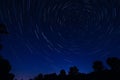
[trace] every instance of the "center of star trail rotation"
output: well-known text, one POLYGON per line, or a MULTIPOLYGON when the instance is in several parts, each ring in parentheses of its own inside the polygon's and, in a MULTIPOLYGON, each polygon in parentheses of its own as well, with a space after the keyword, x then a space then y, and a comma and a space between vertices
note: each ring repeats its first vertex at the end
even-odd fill
MULTIPOLYGON (((88 50, 89 49, 94 51, 94 49, 94 48, 98 48, 96 49, 95 50, 99 50, 97 49, 101 48, 105 49, 106 45, 107 47, 109 43, 110 45, 112 40, 111 37, 113 33, 114 35, 114 31, 119 28, 119 24, 116 24, 117 16, 119 16, 119 14, 117 14, 118 8, 116 8, 113 6, 110 8, 109 6, 113 4, 105 4, 105 1, 104 4, 99 4, 99 2, 87 2, 75 0, 75 1, 70 0, 68 1, 63 1, 65 2, 57 1, 51 1, 47 2, 47 0, 42 6, 41 15, 40 13, 41 18, 40 19, 42 23, 42 25, 46 25, 40 28, 43 30, 42 37, 43 35, 43 37, 49 45, 50 48, 50 46, 55 48, 56 50, 56 47, 64 48, 64 51, 67 51, 67 52, 73 50, 74 54, 76 52, 76 48, 78 50, 81 50, 83 47, 83 50, 88 50), (56 38, 51 38, 51 36, 55 37, 56 38)), ((60 50, 57 52, 63 51, 63 50, 58 49, 60 50)), ((79 52, 81 51, 77 51, 79 52)), ((65 52, 61 52, 63 53, 65 52)))
MULTIPOLYGON (((93 58, 105 58, 109 56, 118 56, 119 51, 120 47, 119 37, 120 35, 120 22, 119 24, 120 18, 120 4, 119 0, 97 0, 99 1, 93 0, 40 0, 0 0, 0 23, 5 23, 7 26, 10 34, 5 42, 9 43, 9 45, 6 44, 8 51, 6 50, 4 55, 11 55, 16 57, 15 59, 20 63, 22 62, 21 61, 25 60, 27 64, 31 65, 29 61, 30 59, 39 60, 40 66, 48 66, 51 71, 55 69, 55 71, 59 68, 64 68, 63 66, 77 65, 80 63, 84 63, 79 61, 84 60, 86 60, 83 62, 86 62, 91 59, 92 62, 93 58), (9 54, 6 53, 10 52, 9 54), (115 52, 115 54, 112 53, 115 52), (86 58, 87 60, 84 59, 86 58)), ((34 63, 35 67, 39 65, 34 63)), ((50 72, 50 71, 46 71, 46 72, 50 72)), ((11 59, 10 57, 7 58, 11 59)), ((43 69, 42 71, 45 72, 43 69)), ((15 65, 14 62, 13 65, 15 65)), ((12 62, 13 58, 11 61, 12 62)))

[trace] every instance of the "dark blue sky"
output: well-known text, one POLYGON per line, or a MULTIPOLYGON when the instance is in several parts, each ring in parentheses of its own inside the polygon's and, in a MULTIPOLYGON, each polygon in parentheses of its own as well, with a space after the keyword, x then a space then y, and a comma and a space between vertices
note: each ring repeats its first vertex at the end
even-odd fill
POLYGON ((105 61, 107 57, 115 56, 120 58, 120 1, 118 0, 0 0, 0 23, 5 23, 10 34, 2 37, 4 47, 0 54, 2 55, 9 60, 12 66, 12 72, 16 74, 17 77, 25 77, 23 78, 34 76, 38 74, 39 73, 46 73, 57 72, 57 73, 62 69, 68 70, 70 66, 75 65, 79 68, 80 72, 88 72, 92 71, 92 62, 96 60, 100 60, 105 61))

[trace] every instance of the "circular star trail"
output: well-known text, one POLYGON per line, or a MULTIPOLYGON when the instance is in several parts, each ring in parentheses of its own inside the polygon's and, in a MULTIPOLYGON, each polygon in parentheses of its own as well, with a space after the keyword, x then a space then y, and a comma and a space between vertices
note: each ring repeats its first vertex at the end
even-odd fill
MULTIPOLYGON (((107 5, 107 1, 91 1, 73 0, 75 1, 69 0, 70 1, 66 0, 64 2, 58 1, 49 1, 49 0, 43 3, 42 2, 42 7, 40 15, 41 16, 39 21, 41 20, 43 27, 42 29, 45 31, 46 37, 44 37, 48 44, 51 44, 48 46, 54 47, 56 50, 56 47, 60 48, 58 52, 62 51, 62 53, 64 53, 63 51, 66 51, 71 53, 72 50, 74 52, 72 53, 79 52, 80 54, 81 49, 84 50, 92 51, 96 51, 102 48, 103 49, 105 49, 108 44, 111 44, 112 41, 111 36, 116 31, 114 30, 119 29, 118 17, 120 16, 119 13, 119 4, 113 3, 112 1, 108 4, 107 5), (56 37, 51 39, 51 36, 56 37), (63 47, 64 49, 64 50, 62 49, 63 47)), ((41 9, 41 6, 40 7, 41 9)))
MULTIPOLYGON (((93 60, 107 58, 105 57, 112 56, 119 56, 120 50, 119 52, 120 46, 120 37, 119 39, 120 33, 120 1, 118 0, 63 0, 0 0, 0 23, 5 23, 7 26, 8 30, 10 34, 9 35, 5 41, 5 46, 7 46, 5 50, 6 54, 2 53, 10 59, 14 66, 17 66, 14 64, 20 64, 18 65, 25 64, 26 66, 34 66, 30 64, 33 62, 35 68, 47 66, 45 69, 40 69, 41 72, 45 72, 45 73, 54 71, 58 71, 58 69, 65 68, 66 68, 72 65, 78 65, 78 66, 83 69, 80 71, 85 71, 85 70, 82 64, 88 63, 92 62, 93 60), (12 56, 7 56, 10 55, 12 56), (83 61, 85 62, 80 62, 83 61), (39 63, 34 63, 37 62, 39 63)), ((35 70, 30 72, 28 73, 35 73, 39 71, 37 70, 35 70)), ((22 69, 23 65, 18 72, 23 70, 22 69)), ((16 67, 16 73, 17 69, 20 67, 16 67)), ((30 68, 31 71, 31 67, 30 68)))

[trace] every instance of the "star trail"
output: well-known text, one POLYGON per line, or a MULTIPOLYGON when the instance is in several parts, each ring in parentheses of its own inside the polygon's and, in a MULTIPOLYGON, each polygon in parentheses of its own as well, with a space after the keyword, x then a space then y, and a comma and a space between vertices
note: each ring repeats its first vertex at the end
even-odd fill
POLYGON ((36 74, 40 73, 45 73, 58 72, 61 68, 68 70, 68 68, 72 65, 77 65, 79 68, 81 72, 87 72, 91 71, 91 65, 90 65, 93 61, 98 59, 102 60, 105 59, 110 56, 115 56, 120 57, 120 1, 118 0, 63 0, 0 0, 0 23, 5 23, 10 34, 8 36, 4 36, 3 39, 4 48, 0 53, 8 59, 9 59, 13 67, 13 72, 19 77, 31 77, 36 74))

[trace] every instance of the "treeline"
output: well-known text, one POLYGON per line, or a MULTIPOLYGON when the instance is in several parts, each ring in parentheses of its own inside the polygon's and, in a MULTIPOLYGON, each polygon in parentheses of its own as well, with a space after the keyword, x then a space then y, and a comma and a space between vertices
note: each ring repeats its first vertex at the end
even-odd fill
MULTIPOLYGON (((28 79, 31 80, 120 80, 120 59, 119 59, 115 57, 110 57, 112 58, 108 58, 106 61, 107 65, 108 63, 109 69, 106 69, 101 61, 95 61, 92 66, 93 68, 93 72, 87 73, 89 74, 81 73, 80 73, 78 68, 75 66, 70 67, 68 73, 68 75, 65 70, 61 70, 59 74, 57 75, 56 73, 48 74, 42 75, 44 74, 39 74, 35 77, 32 79, 28 79)), ((15 75, 12 73, 10 73, 11 67, 11 66, 8 60, 7 60, 0 56, 0 80, 14 80, 15 75)), ((17 80, 16 78, 15 80, 17 80)))
POLYGON ((61 70, 59 74, 58 75, 55 73, 43 75, 44 74, 40 74, 33 79, 29 79, 32 80, 120 80, 120 59, 119 59, 115 57, 110 57, 112 58, 108 58, 106 61, 106 62, 110 68, 108 69, 106 69, 101 61, 96 61, 94 62, 92 68, 93 66, 93 72, 87 74, 83 73, 80 73, 77 67, 76 66, 70 67, 68 74, 67 75, 65 70, 61 70))

